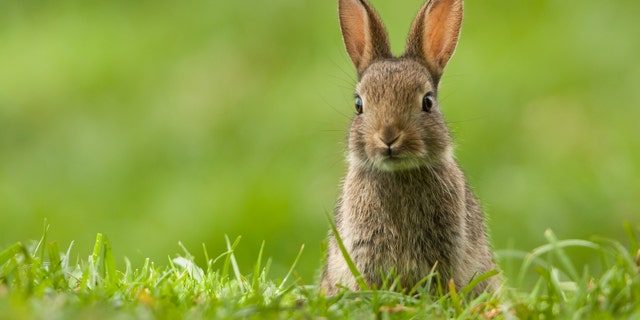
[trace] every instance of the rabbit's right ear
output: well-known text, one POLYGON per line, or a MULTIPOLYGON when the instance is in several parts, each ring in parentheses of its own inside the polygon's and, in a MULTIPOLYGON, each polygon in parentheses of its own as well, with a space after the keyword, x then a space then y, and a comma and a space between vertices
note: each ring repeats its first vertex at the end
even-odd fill
POLYGON ((357 70, 359 78, 373 61, 392 57, 392 55, 386 30, 381 20, 372 7, 364 0, 339 0, 338 7, 341 30, 346 49, 351 59, 357 70))

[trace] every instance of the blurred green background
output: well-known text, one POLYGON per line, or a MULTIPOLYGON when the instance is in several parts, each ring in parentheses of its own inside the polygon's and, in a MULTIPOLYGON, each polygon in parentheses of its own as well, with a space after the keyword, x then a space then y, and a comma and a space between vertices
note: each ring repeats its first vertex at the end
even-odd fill
MULTIPOLYGON (((344 50, 337 21, 336 1, 287 0, 259 1, 190 0, 186 1, 0 1, 0 250, 17 241, 40 238, 45 219, 51 224, 50 239, 58 239, 63 247, 75 240, 75 252, 85 258, 98 231, 110 236, 116 256, 127 256, 137 265, 147 256, 161 264, 179 250, 179 240, 202 262, 202 243, 213 257, 225 250, 224 235, 243 237, 237 253, 243 272, 249 273, 262 241, 266 241, 265 255, 272 257, 274 273, 281 274, 292 262, 301 244, 307 244, 298 271, 305 283, 312 283, 321 263, 321 245, 329 229, 325 214, 332 212, 344 170, 345 135, 353 110, 352 93, 356 74, 344 50)), ((640 33, 640 2, 559 0, 519 1, 467 1, 461 41, 443 79, 440 102, 457 141, 457 156, 488 214, 494 247, 529 250, 544 242, 543 231, 551 227, 560 238, 603 236, 624 240, 623 221, 640 224, 640 33)), ((373 0, 389 30, 394 51, 399 52, 422 0, 373 0)), ((576 252, 576 260, 589 261, 589 252, 576 252)))

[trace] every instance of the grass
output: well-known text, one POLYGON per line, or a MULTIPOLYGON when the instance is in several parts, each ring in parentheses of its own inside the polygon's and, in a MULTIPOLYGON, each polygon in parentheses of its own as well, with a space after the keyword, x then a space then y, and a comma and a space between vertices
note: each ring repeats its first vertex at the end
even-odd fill
MULTIPOLYGON (((448 283, 449 290, 416 288, 415 293, 407 295, 395 292, 393 279, 381 290, 371 289, 355 292, 344 290, 334 297, 326 297, 318 292, 316 286, 295 281, 296 265, 303 252, 301 248, 285 278, 275 279, 269 277, 270 260, 263 257, 263 245, 250 274, 242 274, 233 255, 240 241, 226 238, 227 250, 216 257, 211 256, 203 245, 206 262, 204 266, 197 265, 192 254, 181 244, 183 252, 162 266, 147 259, 137 268, 127 258, 124 270, 117 270, 110 242, 106 235, 98 234, 92 252, 84 259, 72 260, 73 243, 64 251, 56 241, 48 241, 46 228, 40 241, 27 244, 17 243, 0 252, 0 317, 9 319, 40 318, 50 319, 91 318, 145 319, 250 318, 306 319, 315 318, 398 319, 448 318, 467 319, 620 318, 637 319, 640 315, 640 255, 638 238, 633 228, 627 224, 629 246, 608 239, 578 240, 558 240, 550 230, 545 233, 548 243, 528 252, 498 251, 501 260, 520 257, 519 278, 509 279, 503 291, 474 297, 465 296, 474 283, 457 292, 452 283, 448 283), (575 265, 567 253, 571 248, 582 248, 599 257, 601 271, 595 272, 588 267, 575 265), (533 272, 536 276, 535 286, 527 290, 521 289, 525 276, 533 272)), ((429 283, 437 279, 437 275, 429 275, 424 282, 429 283)))

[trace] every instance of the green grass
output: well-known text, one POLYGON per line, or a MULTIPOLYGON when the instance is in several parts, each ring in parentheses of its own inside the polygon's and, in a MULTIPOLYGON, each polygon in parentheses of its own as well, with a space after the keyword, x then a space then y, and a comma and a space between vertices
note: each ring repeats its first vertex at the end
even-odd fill
MULTIPOLYGON (((296 266, 303 252, 302 248, 292 262, 289 272, 280 280, 269 275, 270 261, 264 259, 262 246, 251 273, 245 275, 240 271, 234 255, 240 239, 232 241, 226 238, 227 250, 218 256, 211 256, 203 246, 206 264, 196 265, 193 255, 182 245, 183 253, 163 263, 156 264, 148 259, 136 267, 127 259, 123 270, 116 270, 114 255, 107 235, 98 234, 92 251, 87 258, 72 260, 72 246, 63 251, 56 241, 48 241, 46 228, 40 241, 27 244, 17 243, 0 252, 0 317, 11 319, 34 318, 58 319, 79 318, 141 318, 145 319, 250 318, 308 319, 313 318, 400 319, 448 318, 469 319, 546 319, 561 318, 584 319, 620 318, 637 319, 640 315, 640 252, 636 232, 627 224, 629 243, 626 247, 618 242, 606 239, 580 240, 558 240, 550 230, 545 233, 548 243, 528 252, 498 251, 501 260, 518 258, 521 278, 508 280, 501 292, 473 297, 465 295, 473 284, 458 292, 451 283, 446 284, 451 290, 417 288, 414 294, 406 295, 392 291, 395 285, 391 278, 382 290, 371 289, 358 292, 344 290, 332 298, 319 294, 315 285, 295 280, 296 266), (593 271, 587 267, 575 265, 567 251, 575 248, 586 249, 599 258, 601 271, 593 271), (537 279, 534 286, 528 290, 520 289, 526 273, 534 273, 537 279)), ((425 283, 436 281, 437 275, 425 277, 425 283)))

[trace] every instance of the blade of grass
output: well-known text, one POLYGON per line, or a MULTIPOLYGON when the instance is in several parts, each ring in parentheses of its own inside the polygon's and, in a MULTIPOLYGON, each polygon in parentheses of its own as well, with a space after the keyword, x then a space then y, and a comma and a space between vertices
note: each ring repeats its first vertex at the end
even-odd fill
MULTIPOLYGON (((230 256, 235 248, 235 247, 239 242, 241 237, 237 237, 234 243, 231 247, 231 249, 230 250, 228 245, 227 246, 227 251, 221 254, 217 257, 214 259, 213 263, 215 263, 220 259, 225 256, 225 260, 223 264, 222 272, 221 274, 222 278, 226 278, 228 275, 228 271, 230 264, 230 256)), ((227 239, 227 244, 228 244, 228 237, 229 236, 225 235, 225 239, 227 239)))
MULTIPOLYGON (((576 247, 582 247, 594 249, 598 249, 601 247, 599 245, 590 241, 577 239, 570 239, 566 240, 562 240, 558 241, 554 244, 546 244, 538 247, 533 250, 528 254, 523 263, 520 269, 518 277, 518 283, 523 283, 526 272, 530 267, 533 262, 537 262, 540 256, 553 250, 557 248, 562 248, 575 246, 576 247)), ((545 263, 540 260, 540 262, 543 266, 545 263)))
POLYGON ((448 283, 448 287, 452 305, 453 305, 456 311, 456 314, 461 314, 463 310, 460 297, 457 292, 454 281, 453 279, 450 279, 448 283))
POLYGON ((92 253, 91 258, 92 256, 92 261, 94 265, 94 267, 97 267, 97 264, 99 259, 103 241, 102 242, 103 236, 101 233, 98 233, 96 237, 96 239, 92 253))
POLYGON ((259 285, 260 271, 262 260, 263 253, 265 245, 265 241, 263 239, 260 249, 256 263, 254 267, 254 272, 253 274, 251 287, 255 293, 259 292, 258 291, 259 285))
POLYGON ((212 271, 212 266, 213 262, 210 258, 205 243, 202 243, 203 252, 204 256, 207 266, 207 274, 211 273, 212 271))
POLYGON ((179 246, 183 251, 185 255, 185 259, 186 258, 190 260, 193 260, 194 258, 194 257, 188 250, 180 240, 178 243, 179 246))
POLYGON ((0 266, 4 265, 4 264, 17 254, 23 251, 23 243, 19 242, 12 245, 0 253, 0 266))
POLYGON ((74 240, 73 242, 72 240, 68 248, 61 261, 61 268, 64 270, 68 269, 69 265, 70 256, 72 248, 74 244, 74 240))
POLYGON ((270 269, 271 271, 272 259, 269 257, 263 265, 260 276, 261 278, 262 283, 264 283, 267 279, 267 277, 269 274, 270 269))
MULTIPOLYGON (((83 276, 83 281, 88 287, 92 289, 96 288, 99 284, 99 280, 101 275, 100 273, 104 271, 101 264, 101 258, 100 254, 103 249, 103 234, 99 233, 96 236, 96 240, 94 245, 93 250, 89 258, 89 264, 85 268, 83 276), (85 277, 88 281, 84 281, 85 277)), ((104 273, 102 276, 104 277, 104 273)))
POLYGON ((432 281, 432 279, 435 275, 433 268, 432 270, 428 275, 424 277, 418 282, 413 286, 407 295, 409 296, 413 296, 418 290, 418 289, 424 285, 424 287, 430 287, 430 285, 432 281), (428 283, 425 285, 423 284, 428 283))
POLYGON ((566 302, 567 298, 565 292, 564 292, 562 283, 560 279, 560 271, 556 268, 552 268, 549 273, 549 279, 553 285, 553 287, 555 290, 555 294, 561 298, 561 302, 566 302))
POLYGON ((145 282, 149 279, 151 275, 150 268, 150 259, 146 257, 142 268, 136 280, 138 282, 145 282))
POLYGON ((531 291, 528 295, 527 298, 527 303, 530 304, 535 304, 537 300, 538 300, 542 290, 543 280, 542 276, 541 278, 538 278, 531 291))
POLYGON ((554 249, 553 251, 558 258, 569 274, 571 280, 575 281, 579 281, 580 277, 575 267, 571 261, 562 248, 558 246, 558 240, 554 233, 549 229, 547 229, 544 234, 548 241, 552 244, 554 249))
POLYGON ((106 276, 107 283, 113 286, 117 286, 117 274, 114 257, 113 255, 112 248, 107 236, 105 235, 103 238, 103 263, 106 276))
MULTIPOLYGON (((95 267, 93 265, 92 261, 89 261, 89 263, 86 263, 81 266, 79 276, 78 276, 80 280, 78 284, 78 288, 81 290, 88 288, 92 289, 93 287, 93 283, 94 271, 95 267)), ((93 257, 89 256, 89 260, 93 257)))
POLYGON ((33 252, 34 256, 40 251, 40 260, 43 261, 45 260, 45 253, 46 251, 44 247, 46 242, 49 226, 46 220, 45 219, 45 224, 42 236, 33 252))
POLYGON ((620 260, 624 261, 624 266, 628 268, 629 267, 633 268, 636 263, 634 260, 633 253, 628 251, 622 244, 617 241, 611 239, 601 238, 598 237, 597 240, 601 242, 606 243, 612 248, 615 253, 614 256, 619 262, 620 260))
POLYGON ((242 284, 242 276, 241 276, 237 262, 233 253, 236 247, 240 240, 240 237, 236 238, 236 241, 231 245, 230 241, 227 235, 225 235, 225 238, 229 255, 228 254, 227 259, 225 262, 225 269, 227 269, 227 271, 223 272, 225 275, 228 271, 228 265, 230 263, 234 272, 234 275, 239 285, 242 284))
POLYGON ((133 269, 131 263, 131 261, 127 258, 126 257, 124 258, 125 262, 125 270, 123 278, 123 282, 126 283, 132 283, 133 281, 133 269))
POLYGON ((56 273, 61 267, 60 251, 58 245, 59 244, 55 241, 48 243, 47 248, 48 246, 48 253, 50 266, 50 270, 52 273, 56 273))
POLYGON ((370 288, 363 278, 362 274, 360 273, 352 259, 351 259, 347 250, 339 234, 336 226, 329 214, 326 215, 331 227, 332 233, 335 239, 348 267, 350 271, 354 277, 356 282, 361 290, 370 290, 370 288))
POLYGON ((281 282, 277 289, 278 292, 282 290, 285 284, 293 272, 297 264, 298 263, 304 249, 304 244, 303 244, 300 249, 292 265, 289 269, 286 275, 281 282))
POLYGON ((471 281, 461 290, 461 294, 462 296, 466 296, 474 288, 480 283, 485 280, 491 277, 495 276, 499 274, 499 270, 491 270, 487 272, 486 272, 475 278, 471 281))

